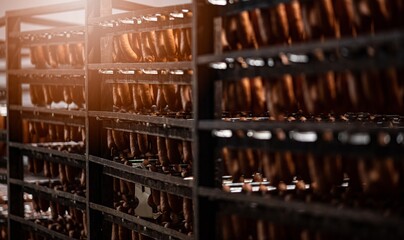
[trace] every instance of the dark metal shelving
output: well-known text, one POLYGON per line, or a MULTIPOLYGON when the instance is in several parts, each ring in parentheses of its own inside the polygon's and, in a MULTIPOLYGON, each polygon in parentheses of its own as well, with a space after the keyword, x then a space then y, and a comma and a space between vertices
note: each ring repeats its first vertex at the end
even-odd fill
POLYGON ((192 181, 184 180, 183 178, 150 171, 143 169, 136 168, 128 166, 105 159, 93 156, 89 156, 90 161, 98 164, 103 166, 103 170, 104 174, 132 182, 141 184, 148 187, 158 190, 163 191, 184 197, 191 198, 192 194, 192 181))
POLYGON ((44 75, 38 74, 40 75, 32 74, 34 75, 23 76, 19 75, 16 79, 17 82, 21 84, 36 84, 57 85, 69 86, 74 85, 84 85, 85 81, 84 76, 80 75, 76 76, 68 75, 56 75, 48 74, 44 75))
POLYGON ((270 221, 274 221, 285 224, 290 224, 310 228, 316 230, 328 230, 334 234, 343 235, 364 237, 372 239, 378 239, 382 238, 391 239, 396 239, 404 236, 404 232, 401 227, 404 222, 402 218, 394 216, 384 216, 368 210, 360 210, 340 208, 318 203, 309 203, 290 201, 286 202, 283 200, 252 195, 226 193, 218 189, 214 189, 199 187, 199 194, 200 196, 220 203, 224 213, 235 213, 234 209, 237 209, 236 213, 251 218, 264 219, 270 221))
POLYGON ((85 126, 85 119, 81 118, 76 118, 68 116, 56 116, 53 114, 40 114, 24 113, 24 111, 21 115, 22 119, 28 120, 31 122, 42 122, 50 124, 60 125, 75 126, 81 127, 85 126))
MULTIPOLYGON (((240 1, 234 2, 233 0, 230 4, 227 0, 227 5, 223 6, 219 5, 217 5, 220 11, 219 11, 222 16, 229 15, 233 15, 243 11, 250 10, 257 8, 266 8, 277 5, 277 4, 282 3, 287 3, 292 1, 290 0, 249 0, 247 1, 240 1)), ((222 4, 223 4, 224 1, 218 1, 222 4)), ((305 1, 311 1, 309 0, 302 0, 305 1)))
POLYGON ((192 141, 192 130, 181 127, 173 127, 161 126, 147 123, 125 122, 115 122, 117 121, 103 121, 103 127, 108 129, 112 129, 121 131, 132 132, 156 136, 166 137, 175 139, 192 141))
POLYGON ((10 38, 19 39, 23 47, 28 47, 30 46, 44 44, 49 45, 53 44, 78 43, 84 43, 85 30, 85 26, 72 26, 70 27, 62 26, 60 27, 55 27, 48 29, 31 31, 19 32, 10 32, 9 35, 10 38))
POLYGON ((98 24, 103 22, 114 21, 118 19, 126 19, 141 18, 144 16, 154 15, 157 13, 164 15, 162 14, 167 14, 177 12, 182 12, 183 9, 188 9, 189 11, 192 6, 189 4, 185 4, 181 5, 178 5, 158 8, 153 8, 151 7, 135 11, 130 11, 123 13, 109 15, 105 16, 89 18, 88 20, 88 24, 91 25, 98 25, 98 24))
POLYGON ((83 110, 74 110, 60 109, 56 109, 41 107, 28 107, 16 105, 11 105, 10 104, 9 109, 13 111, 19 111, 22 113, 24 112, 31 113, 34 115, 44 114, 57 115, 62 115, 67 116, 73 119, 74 117, 82 118, 86 116, 86 112, 83 110))
POLYGON ((146 115, 142 114, 126 113, 111 112, 103 111, 89 111, 89 116, 94 117, 101 120, 108 120, 108 119, 117 121, 128 121, 143 122, 151 124, 163 125, 168 127, 193 128, 193 120, 191 119, 171 118, 173 117, 158 116, 146 115))
POLYGON ((12 184, 18 185, 22 187, 24 192, 37 195, 48 200, 55 201, 62 204, 66 206, 74 207, 82 210, 86 210, 86 198, 76 194, 72 194, 68 192, 59 191, 43 186, 39 186, 34 183, 27 182, 22 180, 15 179, 11 179, 8 181, 12 184))
POLYGON ((27 75, 40 75, 44 76, 51 75, 79 75, 84 76, 86 72, 82 69, 73 68, 69 69, 33 69, 35 68, 30 69, 26 68, 27 69, 10 69, 6 72, 10 75, 18 75, 22 76, 27 75))
POLYGON ((34 232, 39 233, 39 234, 52 239, 69 240, 73 240, 75 239, 61 233, 50 230, 48 228, 35 223, 35 222, 28 219, 10 214, 9 215, 9 220, 17 222, 22 225, 22 227, 34 232))
POLYGON ((118 75, 114 74, 115 75, 106 75, 102 76, 103 80, 107 83, 117 83, 140 84, 156 84, 160 85, 169 84, 186 85, 190 85, 192 80, 192 74, 180 74, 182 75, 176 74, 143 74, 139 75, 125 74, 118 75))
POLYGON ((75 167, 85 168, 86 164, 86 156, 84 155, 77 154, 59 151, 54 149, 50 149, 43 147, 38 147, 31 144, 26 144, 14 142, 10 142, 8 147, 19 149, 24 154, 45 160, 50 161, 57 163, 61 163, 75 167))
POLYGON ((103 213, 106 220, 125 226, 133 226, 135 230, 137 225, 140 228, 144 228, 139 231, 142 233, 144 232, 146 234, 150 231, 154 236, 158 236, 157 240, 158 239, 194 239, 190 236, 188 236, 175 230, 167 228, 143 219, 109 208, 98 204, 90 203, 90 208, 103 213))
POLYGON ((144 62, 132 63, 93 63, 88 65, 88 69, 91 70, 144 70, 142 69, 149 70, 147 69, 154 70, 188 70, 192 69, 192 62, 186 61, 183 61, 179 62, 152 62, 148 63, 144 62))
POLYGON ((277 76, 287 74, 297 74, 301 73, 308 74, 323 73, 329 71, 362 70, 371 68, 376 69, 386 68, 390 66, 401 67, 404 65, 404 31, 395 30, 375 35, 363 35, 355 38, 333 39, 325 41, 315 41, 290 45, 286 46, 285 45, 266 47, 255 50, 246 50, 234 51, 226 53, 200 56, 197 59, 198 64, 208 64, 223 63, 229 65, 234 65, 234 67, 218 70, 217 79, 228 80, 237 80, 244 76, 277 76), (304 56, 307 57, 317 51, 321 50, 325 52, 339 52, 340 56, 345 51, 355 50, 364 48, 364 46, 371 46, 377 50, 375 56, 369 56, 335 57, 321 61, 312 61, 308 59, 307 62, 297 63, 290 62, 286 65, 282 64, 268 65, 268 59, 272 61, 279 56, 280 52, 285 55, 291 54, 304 56), (260 59, 264 65, 259 67, 254 66, 242 67, 237 62, 226 63, 226 59, 236 59, 241 57, 247 59, 260 59), (386 53, 386 43, 390 48, 395 47, 394 51, 390 50, 386 53))

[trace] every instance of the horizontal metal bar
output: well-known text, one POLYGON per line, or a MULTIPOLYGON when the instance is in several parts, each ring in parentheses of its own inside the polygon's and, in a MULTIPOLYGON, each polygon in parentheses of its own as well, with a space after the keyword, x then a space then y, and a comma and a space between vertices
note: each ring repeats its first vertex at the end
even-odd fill
POLYGON ((294 64, 271 67, 267 66, 259 67, 237 68, 223 70, 218 72, 217 79, 234 81, 242 79, 244 77, 264 76, 263 79, 269 79, 265 77, 278 76, 282 76, 286 74, 296 75, 301 74, 309 75, 330 72, 328 71, 340 72, 349 70, 354 71, 354 70, 383 69, 389 67, 400 67, 404 66, 404 50, 396 52, 398 56, 386 56, 388 55, 380 56, 381 55, 371 58, 357 59, 353 60, 349 59, 342 59, 331 61, 316 62, 305 64, 294 64))
POLYGON ((403 225, 404 221, 401 217, 391 216, 385 216, 369 210, 364 210, 337 208, 334 206, 318 203, 308 203, 293 201, 286 202, 280 199, 264 197, 257 195, 235 194, 226 193, 218 189, 212 189, 201 187, 198 190, 199 197, 207 198, 219 205, 222 213, 231 214, 237 214, 250 218, 265 220, 280 224, 298 226, 326 232, 326 231, 353 236, 369 237, 373 239, 387 238, 388 239, 396 239, 404 236, 404 231, 401 226, 403 225))
POLYGON ((117 83, 140 84, 150 84, 163 85, 167 84, 186 85, 192 85, 192 74, 180 74, 182 75, 174 74, 128 74, 124 75, 120 74, 115 74, 113 75, 104 75, 103 80, 107 83, 117 83))
POLYGON ((23 181, 23 180, 9 178, 9 182, 12 184, 22 186, 24 191, 31 194, 38 194, 42 197, 46 198, 47 200, 54 201, 58 202, 64 205, 77 208, 82 210, 86 210, 86 198, 75 194, 72 194, 68 192, 58 191, 51 188, 46 187, 23 181))
POLYGON ((102 165, 104 168, 104 173, 110 176, 118 178, 132 182, 139 183, 145 186, 158 190, 166 192, 180 196, 188 198, 192 198, 192 181, 186 181, 179 177, 176 177, 155 172, 147 171, 149 170, 135 168, 118 163, 105 159, 94 156, 89 156, 89 161, 102 165))
POLYGON ((68 240, 72 240, 76 239, 63 234, 49 229, 41 225, 37 224, 33 221, 31 220, 25 219, 22 217, 16 216, 12 214, 9 214, 10 221, 11 220, 17 222, 27 227, 31 230, 47 237, 49 237, 52 239, 68 240))
POLYGON ((21 22, 32 24, 47 26, 56 27, 63 27, 75 25, 73 23, 69 22, 60 21, 52 19, 47 19, 39 17, 26 16, 22 16, 24 17, 21 17, 21 22))
POLYGON ((192 128, 194 123, 193 119, 179 119, 161 116, 152 116, 139 114, 123 113, 114 112, 98 111, 89 111, 89 116, 99 118, 103 120, 110 119, 129 121, 143 122, 146 123, 162 125, 170 127, 192 128))
POLYGON ((85 8, 85 2, 83 1, 77 1, 73 2, 64 3, 49 5, 45 6, 35 7, 24 9, 14 10, 10 11, 6 11, 6 17, 11 17, 28 16, 37 15, 50 14, 55 13, 72 11, 79 10, 84 10, 85 8))
POLYGON ((86 157, 87 156, 78 154, 59 151, 58 150, 50 149, 43 147, 39 147, 33 146, 29 144, 18 143, 14 142, 10 142, 9 147, 13 148, 17 148, 21 150, 30 151, 34 158, 41 158, 44 160, 51 161, 56 163, 60 163, 68 165, 75 167, 84 168, 86 167, 86 157))
POLYGON ((68 82, 65 76, 53 76, 49 75, 49 77, 36 77, 18 76, 18 82, 21 84, 35 84, 52 85, 75 86, 79 85, 80 86, 84 86, 85 82, 84 76, 74 77, 68 77, 68 82))
POLYGON ((23 112, 21 115, 22 118, 30 121, 31 122, 41 122, 50 124, 61 125, 84 127, 85 125, 85 119, 83 118, 72 118, 68 116, 56 116, 53 114, 37 114, 27 113, 23 112))
POLYGON ((181 128, 167 127, 150 124, 146 123, 124 122, 108 121, 103 121, 103 127, 120 131, 130 132, 134 132, 144 134, 156 136, 166 137, 175 139, 192 141, 192 133, 191 129, 181 128))
POLYGON ((9 108, 10 110, 15 111, 25 112, 29 112, 35 115, 44 114, 63 115, 70 116, 71 118, 78 117, 83 117, 87 116, 85 111, 75 110, 56 109, 52 109, 43 107, 27 107, 16 105, 10 105, 9 108))
POLYGON ((192 238, 184 234, 179 232, 172 229, 167 228, 145 220, 116 210, 100 205, 92 203, 90 203, 90 208, 97 211, 104 213, 104 215, 109 215, 115 217, 117 217, 125 221, 134 223, 135 224, 145 227, 148 229, 152 230, 161 234, 161 238, 162 236, 165 240, 165 236, 171 236, 177 239, 192 239, 192 238))
MULTIPOLYGON (((220 9, 221 15, 224 16, 228 15, 232 15, 245 11, 257 8, 266 8, 277 5, 277 4, 282 3, 287 3, 292 1, 290 0, 250 0, 246 1, 238 1, 235 3, 227 4, 226 6, 222 6, 220 9)), ((302 1, 306 1, 308 0, 304 0, 302 1)))
POLYGON ((69 76, 76 75, 80 75, 84 76, 85 74, 85 70, 81 69, 75 69, 71 68, 73 69, 15 69, 7 70, 7 74, 12 75, 71 75, 69 76))
POLYGON ((140 70, 144 69, 157 70, 187 70, 192 69, 192 62, 186 61, 188 62, 166 62, 136 63, 109 63, 89 64, 87 69, 92 70, 111 70, 115 69, 124 70, 140 70))
POLYGON ((144 16, 158 14, 166 14, 174 12, 179 12, 183 10, 184 9, 191 10, 191 5, 189 4, 184 4, 182 5, 176 5, 167 7, 151 8, 142 9, 123 13, 106 16, 102 17, 92 18, 88 20, 88 24, 93 25, 98 25, 99 23, 113 20, 126 19, 131 19, 136 17, 140 18, 144 16))
POLYGON ((106 27, 102 28, 100 27, 99 31, 104 35, 113 35, 115 36, 120 35, 124 33, 130 33, 135 31, 138 33, 145 32, 158 31, 170 29, 178 29, 191 28, 192 26, 191 19, 175 19, 177 20, 167 22, 166 24, 162 24, 161 22, 150 22, 138 24, 129 24, 121 25, 113 27, 106 27))
MULTIPOLYGON (((333 131, 337 132, 341 131, 368 132, 386 132, 397 133, 404 132, 404 126, 397 125, 393 127, 389 127, 390 122, 389 121, 383 124, 364 122, 303 122, 297 121, 291 122, 283 121, 285 122, 266 120, 246 120, 231 119, 227 120, 200 120, 198 123, 198 129, 203 130, 218 130, 222 129, 235 130, 248 130, 267 131, 279 129, 287 131, 295 130, 302 131, 333 131)), ((397 117, 398 120, 402 117, 398 116, 391 116, 391 118, 397 117)), ((387 119, 389 116, 385 115, 387 119)))
POLYGON ((326 41, 312 41, 304 43, 300 43, 289 45, 276 45, 268 47, 264 47, 257 49, 253 49, 234 51, 226 52, 222 54, 217 54, 213 55, 211 54, 199 56, 197 59, 197 64, 206 64, 214 62, 220 62, 230 58, 235 59, 239 57, 250 58, 256 58, 275 57, 279 55, 279 53, 306 54, 315 52, 319 50, 326 51, 337 49, 346 48, 350 49, 361 48, 368 46, 378 45, 388 43, 398 43, 404 39, 404 30, 396 30, 394 31, 384 32, 373 35, 361 35, 354 38, 350 37, 339 39, 329 39, 326 41))

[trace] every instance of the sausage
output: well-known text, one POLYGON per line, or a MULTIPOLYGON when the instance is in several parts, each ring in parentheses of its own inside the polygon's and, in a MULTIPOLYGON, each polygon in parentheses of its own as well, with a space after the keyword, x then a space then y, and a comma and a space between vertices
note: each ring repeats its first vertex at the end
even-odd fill
POLYGON ((177 111, 179 108, 179 94, 178 87, 177 85, 169 84, 165 84, 167 85, 162 85, 162 89, 164 96, 165 101, 168 105, 169 109, 173 111, 177 111))
POLYGON ((336 22, 332 0, 320 0, 319 2, 318 0, 322 23, 322 28, 323 34, 327 37, 335 37, 337 34, 336 29, 337 31, 337 27, 336 22))
POLYGON ((117 149, 117 145, 116 147, 114 140, 112 136, 112 131, 111 129, 107 129, 107 145, 108 149, 113 150, 113 149, 117 149))
POLYGON ((57 53, 57 45, 50 45, 48 48, 49 54, 50 66, 53 68, 58 68, 59 65, 57 53))
POLYGON ((155 60, 155 56, 153 55, 153 51, 151 46, 149 44, 148 37, 149 34, 145 32, 142 32, 141 35, 141 44, 142 58, 143 62, 154 62, 155 60))
POLYGON ((260 77, 253 77, 255 78, 250 78, 251 94, 252 108, 252 112, 254 116, 261 115, 265 113, 266 111, 266 107, 265 90, 262 78, 260 77))
POLYGON ((182 110, 185 112, 191 112, 192 110, 192 90, 191 86, 187 85, 181 85, 183 86, 179 86, 180 90, 181 101, 182 105, 182 110))
POLYGON ((193 160, 193 158, 192 153, 193 155, 192 148, 192 143, 189 141, 187 141, 183 140, 182 144, 183 148, 183 163, 185 163, 192 164, 193 160))
POLYGON ((150 110, 152 106, 152 102, 151 89, 149 85, 147 84, 139 84, 141 96, 142 102, 145 109, 150 111, 150 110))
POLYGON ((342 0, 340 1, 333 1, 335 11, 335 15, 338 20, 339 24, 339 31, 341 36, 352 36, 356 35, 356 28, 358 24, 357 19, 357 14, 355 8, 354 1, 352 0, 342 0))
POLYGON ((144 134, 142 134, 138 133, 137 136, 138 143, 139 149, 142 154, 145 154, 149 152, 148 139, 148 135, 144 134))
POLYGON ((118 109, 122 107, 123 104, 118 92, 118 84, 114 83, 113 85, 112 83, 112 88, 113 104, 114 108, 118 108, 118 109))
POLYGON ((265 46, 269 44, 270 39, 271 35, 271 28, 270 30, 271 25, 270 20, 269 11, 262 10, 258 8, 257 8, 250 11, 250 16, 252 24, 254 29, 255 35, 256 40, 259 47, 265 46))
POLYGON ((82 92, 84 87, 82 86, 73 86, 69 88, 71 97, 72 97, 72 101, 79 107, 82 108, 85 103, 82 92))
POLYGON ((122 52, 125 56, 130 62, 135 62, 139 60, 139 56, 136 53, 131 47, 130 43, 129 42, 129 38, 127 33, 126 33, 119 35, 118 39, 120 48, 122 52))
POLYGON ((191 46, 192 42, 191 37, 191 29, 189 28, 183 28, 185 29, 181 29, 181 39, 179 48, 180 56, 180 60, 186 61, 190 61, 192 58, 192 53, 191 46))
POLYGON ((374 0, 372 1, 368 1, 370 5, 371 10, 373 17, 373 22, 375 30, 376 31, 385 30, 385 29, 390 27, 390 23, 392 16, 391 12, 392 12, 387 3, 392 1, 380 0, 374 0))
POLYGON ((120 97, 122 105, 125 108, 130 108, 130 105, 131 107, 133 101, 132 99, 132 95, 130 90, 129 85, 128 83, 119 83, 121 84, 117 84, 117 92, 120 97))
POLYGON ((242 112, 249 112, 252 106, 251 86, 249 78, 245 77, 244 78, 237 82, 236 83, 236 93, 238 105, 237 109, 242 112))
POLYGON ((130 146, 130 150, 131 156, 135 157, 135 158, 139 156, 141 153, 138 143, 137 134, 132 132, 130 134, 129 132, 130 146))
POLYGON ((235 155, 235 152, 232 150, 226 147, 225 146, 222 150, 222 156, 224 163, 226 167, 227 172, 232 176, 234 181, 237 181, 241 176, 241 169, 240 164, 235 155))
POLYGON ((251 48, 256 49, 258 48, 258 44, 256 39, 255 36, 252 22, 250 20, 248 11, 243 11, 238 14, 237 18, 237 35, 239 40, 242 47, 247 49, 251 48))
POLYGON ((44 50, 42 47, 43 46, 34 46, 33 48, 32 46, 32 51, 31 56, 34 58, 30 61, 32 62, 33 60, 36 64, 35 63, 36 68, 41 69, 47 68, 46 67, 46 58, 44 50))
POLYGON ((63 87, 61 86, 53 85, 49 85, 48 88, 49 88, 49 92, 50 98, 51 98, 53 102, 57 103, 64 100, 63 95, 63 87))
POLYGON ((141 38, 140 33, 136 32, 134 33, 128 33, 128 37, 130 41, 129 42, 132 49, 136 54, 138 57, 139 55, 139 60, 142 55, 141 48, 141 38))
POLYGON ((293 41, 296 42, 300 42, 306 40, 306 33, 302 15, 302 12, 300 4, 298 0, 294 0, 289 3, 285 5, 286 13, 287 11, 288 20, 290 31, 290 35, 293 41))
POLYGON ((271 12, 271 16, 272 20, 271 25, 273 31, 273 35, 275 36, 277 40, 276 42, 279 43, 288 43, 290 34, 289 35, 289 30, 288 19, 285 4, 281 3, 277 5, 276 5, 274 9, 275 12, 271 12))
MULTIPOLYGON (((176 49, 175 42, 174 33, 173 29, 168 29, 160 31, 161 36, 160 34, 159 49, 163 48, 165 49, 166 57, 167 61, 177 61, 178 59, 176 55, 176 49), (162 39, 163 43, 163 44, 160 42, 162 39)), ((167 16, 162 15, 160 16, 159 17, 159 21, 168 21, 167 16)))
POLYGON ((179 144, 179 140, 172 139, 168 138, 166 138, 166 145, 168 160, 169 160, 171 164, 179 164, 181 159, 181 158, 178 146, 179 144))
POLYGON ((167 103, 165 100, 163 89, 163 85, 159 85, 157 88, 156 105, 158 110, 162 111, 165 107, 166 107, 167 103))
POLYGON ((112 135, 114 142, 117 147, 117 150, 120 152, 125 151, 123 150, 128 149, 127 142, 125 140, 124 133, 121 131, 112 130, 112 135))
POLYGON ((141 89, 140 84, 133 84, 131 87, 132 92, 132 96, 134 109, 135 112, 141 112, 143 108, 143 103, 141 97, 141 89))
POLYGON ((167 152, 166 139, 163 137, 157 137, 157 138, 158 156, 160 164, 163 166, 168 166, 169 164, 168 154, 167 152))
POLYGON ((64 102, 69 105, 71 104, 73 99, 72 100, 72 96, 69 88, 71 88, 71 86, 64 86, 63 88, 63 92, 64 102))

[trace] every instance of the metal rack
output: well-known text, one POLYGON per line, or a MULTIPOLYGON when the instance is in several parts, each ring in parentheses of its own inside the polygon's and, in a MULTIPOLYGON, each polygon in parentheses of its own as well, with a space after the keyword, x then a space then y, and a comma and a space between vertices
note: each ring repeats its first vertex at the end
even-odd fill
MULTIPOLYGON (((73 154, 53 149, 49 145, 36 143, 29 144, 24 141, 23 134, 29 134, 22 130, 24 121, 27 121, 65 126, 76 126, 85 127, 86 119, 86 113, 82 111, 41 107, 31 107, 24 104, 23 97, 24 91, 22 84, 40 84, 59 85, 65 76, 74 76, 67 85, 85 85, 85 71, 65 65, 55 69, 39 69, 31 67, 25 67, 22 63, 22 59, 27 56, 21 49, 38 46, 45 46, 58 44, 85 43, 85 27, 61 21, 47 20, 39 16, 60 12, 79 11, 84 11, 84 2, 71 2, 71 3, 52 5, 15 11, 6 12, 7 44, 7 82, 9 92, 7 104, 9 117, 8 122, 9 126, 8 131, 8 192, 10 201, 9 214, 9 225, 10 239, 22 239, 24 235, 23 229, 36 232, 46 237, 61 239, 72 239, 66 235, 36 224, 33 219, 25 217, 23 193, 28 193, 59 204, 85 210, 87 205, 86 198, 72 193, 55 190, 44 186, 39 186, 25 178, 25 167, 23 163, 23 157, 35 158, 41 161, 51 162, 55 164, 61 164, 86 169, 86 156, 81 154, 73 154), (44 30, 25 31, 21 28, 23 23, 29 23, 44 26, 44 30)), ((36 181, 41 180, 35 176, 36 181)))
MULTIPOLYGON (((113 44, 112 38, 121 34, 146 32, 172 29, 191 28, 191 18, 174 19, 168 23, 160 23, 146 20, 157 14, 168 14, 186 9, 190 10, 191 5, 182 5, 157 8, 146 6, 133 6, 131 2, 106 0, 98 1, 89 0, 87 4, 87 29, 88 33, 87 46, 88 60, 87 71, 88 93, 89 140, 88 153, 89 188, 90 224, 95 230, 89 234, 95 239, 109 239, 111 232, 110 227, 102 228, 106 223, 114 223, 153 238, 164 239, 189 239, 193 238, 172 229, 168 229, 148 219, 139 218, 116 210, 112 207, 112 179, 117 179, 141 185, 149 188, 187 198, 192 198, 192 181, 186 180, 178 176, 171 176, 164 173, 154 172, 145 169, 134 167, 111 161, 111 156, 105 156, 107 145, 106 131, 108 130, 139 134, 183 140, 192 141, 192 133, 193 121, 190 113, 186 116, 178 116, 174 114, 157 112, 147 113, 149 112, 134 113, 120 110, 114 111, 112 107, 106 109, 101 102, 107 100, 98 93, 105 87, 111 89, 112 84, 146 84, 162 86, 166 84, 187 85, 192 85, 192 61, 160 62, 137 62, 125 63, 112 61, 113 44), (123 5, 127 4, 126 12, 113 14, 113 10, 118 2, 123 5)), ((108 101, 112 104, 112 96, 108 101)))
MULTIPOLYGON (((395 239, 402 237, 404 233, 400 227, 404 218, 399 214, 386 218, 374 209, 352 209, 348 207, 339 208, 328 202, 308 202, 286 192, 281 197, 276 194, 270 196, 246 190, 251 185, 240 183, 241 193, 232 193, 224 191, 222 176, 224 165, 220 150, 224 147, 237 150, 248 149, 305 154, 313 154, 321 156, 325 154, 362 157, 371 156, 389 156, 399 161, 402 155, 400 116, 379 116, 384 120, 373 122, 357 118, 341 121, 323 119, 319 116, 306 116, 302 122, 297 115, 302 113, 286 115, 283 121, 275 120, 260 116, 226 117, 221 110, 223 85, 229 81, 236 82, 245 77, 263 76, 267 77, 275 77, 287 74, 317 74, 332 71, 375 69, 403 66, 403 33, 401 29, 369 35, 331 39, 313 40, 305 42, 223 52, 222 47, 222 18, 258 8, 264 9, 292 1, 202 1, 195 1, 194 46, 195 67, 194 71, 195 107, 195 136, 196 156, 194 170, 195 230, 195 239, 221 239, 225 228, 220 220, 221 216, 240 216, 246 218, 246 224, 256 221, 266 221, 286 227, 299 227, 311 230, 330 233, 334 236, 352 237, 377 239, 381 237, 395 239), (336 57, 335 53, 340 53, 345 50, 366 48, 368 45, 382 50, 372 57, 366 56, 336 57), (280 55, 289 56, 306 56, 305 62, 291 61, 284 65, 279 59, 280 55), (312 60, 309 55, 318 50, 331 54, 320 61, 312 60), (380 139, 386 133, 391 141, 381 145, 380 139), (385 45, 397 47, 397 52, 389 52, 385 45)), ((403 197, 392 197, 397 201, 403 197)), ((298 1, 303 4, 309 1, 298 1)), ((260 161, 256 156, 254 161, 260 161)), ((254 233, 254 229, 247 229, 254 233)))

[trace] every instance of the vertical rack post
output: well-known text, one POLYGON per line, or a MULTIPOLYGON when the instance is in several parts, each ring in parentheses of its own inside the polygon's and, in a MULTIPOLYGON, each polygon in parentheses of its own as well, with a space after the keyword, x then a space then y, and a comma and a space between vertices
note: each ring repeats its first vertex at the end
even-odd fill
MULTIPOLYGON (((21 104, 21 86, 19 85, 15 76, 11 76, 8 72, 9 69, 21 69, 21 54, 18 42, 14 41, 13 40, 10 33, 15 32, 20 32, 20 20, 16 17, 7 17, 6 13, 6 50, 7 78, 7 127, 7 142, 8 150, 7 171, 9 215, 13 215, 23 217, 24 215, 24 203, 22 187, 10 183, 10 178, 18 179, 22 180, 24 171, 23 166, 23 160, 19 150, 10 147, 10 142, 15 141, 22 141, 22 128, 21 123, 22 123, 20 115, 9 110, 10 104, 21 104)), ((9 239, 22 239, 21 224, 12 220, 9 217, 8 226, 9 239)))
POLYGON ((207 66, 198 65, 198 56, 208 53, 212 53, 214 48, 214 41, 206 41, 206 39, 214 39, 213 23, 212 19, 215 14, 215 8, 201 1, 193 1, 194 12, 193 29, 193 52, 194 74, 193 78, 194 100, 194 147, 195 151, 194 176, 194 189, 193 193, 194 203, 194 231, 195 239, 215 239, 216 219, 216 205, 205 197, 199 196, 199 187, 214 187, 216 182, 215 179, 215 143, 211 136, 211 132, 199 130, 199 124, 200 120, 214 119, 215 107, 214 100, 215 96, 213 82, 210 80, 213 73, 207 66))
POLYGON ((95 110, 100 110, 101 106, 100 97, 102 95, 99 74, 94 70, 88 69, 88 64, 101 62, 101 57, 100 46, 102 41, 101 36, 96 30, 96 27, 89 24, 89 19, 112 14, 112 0, 86 0, 85 16, 86 34, 85 40, 86 42, 86 60, 85 64, 86 74, 85 88, 87 103, 86 134, 87 154, 86 158, 87 162, 86 167, 87 175, 87 209, 88 217, 87 221, 89 228, 89 239, 108 239, 108 235, 111 231, 111 224, 105 224, 103 216, 101 212, 93 210, 90 203, 105 204, 112 204, 112 194, 106 194, 106 190, 112 190, 112 182, 103 173, 103 166, 90 162, 89 155, 97 155, 103 148, 102 140, 106 138, 102 133, 102 123, 95 118, 89 118, 88 111, 95 110))

